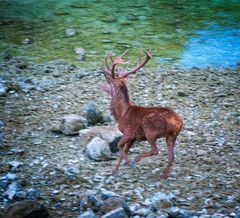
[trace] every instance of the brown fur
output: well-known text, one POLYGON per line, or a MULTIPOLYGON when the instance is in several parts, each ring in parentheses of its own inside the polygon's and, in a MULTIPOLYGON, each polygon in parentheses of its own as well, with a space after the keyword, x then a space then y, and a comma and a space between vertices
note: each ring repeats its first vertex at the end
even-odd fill
POLYGON ((123 135, 118 144, 120 155, 116 165, 113 170, 113 174, 117 171, 123 158, 128 163, 132 162, 127 158, 127 153, 135 141, 148 141, 151 147, 151 150, 139 155, 134 160, 138 162, 144 158, 159 154, 158 153, 156 142, 158 138, 166 138, 168 153, 168 163, 162 174, 161 178, 167 179, 167 177, 174 159, 174 145, 177 137, 182 128, 183 122, 179 115, 169 108, 165 107, 146 107, 138 106, 130 102, 127 86, 127 79, 119 77, 115 78, 108 71, 105 76, 107 83, 102 86, 102 89, 108 93, 111 97, 110 111, 118 125, 119 130, 123 133, 123 135))

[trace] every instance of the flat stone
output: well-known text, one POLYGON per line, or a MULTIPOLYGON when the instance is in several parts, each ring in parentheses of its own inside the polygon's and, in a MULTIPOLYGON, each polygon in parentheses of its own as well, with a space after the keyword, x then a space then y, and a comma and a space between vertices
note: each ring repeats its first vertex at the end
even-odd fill
POLYGON ((69 114, 71 115, 67 115, 60 119, 60 121, 55 121, 57 122, 53 123, 50 129, 53 132, 60 132, 64 134, 65 135, 75 135, 79 133, 79 130, 84 129, 87 127, 88 123, 86 119, 86 118, 76 114, 69 114))

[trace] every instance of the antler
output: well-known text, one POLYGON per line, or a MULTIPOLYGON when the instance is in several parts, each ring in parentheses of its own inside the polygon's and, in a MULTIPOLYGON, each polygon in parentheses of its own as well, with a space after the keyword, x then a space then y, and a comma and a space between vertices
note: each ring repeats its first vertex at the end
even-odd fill
MULTIPOLYGON (((128 51, 128 50, 123 53, 123 54, 118 56, 114 59, 113 60, 112 53, 106 54, 105 59, 105 66, 103 69, 107 74, 111 75, 114 80, 115 76, 115 69, 117 64, 129 64, 129 61, 125 61, 123 58, 123 57, 128 51), (108 58, 111 62, 111 67, 109 67, 108 62, 108 58)), ((129 71, 128 70, 128 65, 125 70, 121 72, 119 72, 119 77, 124 78, 125 78, 129 75, 135 73, 147 63, 152 56, 151 50, 147 51, 143 51, 145 50, 142 51, 146 54, 146 56, 145 60, 141 63, 141 55, 138 62, 138 63, 136 67, 129 71)))
POLYGON ((152 54, 151 50, 147 51, 143 51, 145 50, 142 51, 146 54, 146 58, 142 64, 141 61, 141 55, 138 62, 138 63, 136 67, 129 71, 128 71, 127 67, 124 71, 119 73, 119 75, 121 78, 125 78, 129 75, 135 73, 147 63, 150 59, 151 57, 152 59, 152 54))
POLYGON ((123 57, 128 51, 129 50, 125 51, 122 55, 118 56, 114 59, 113 60, 112 53, 110 53, 106 55, 104 61, 105 59, 105 68, 102 69, 107 73, 112 76, 113 80, 115 77, 115 68, 117 64, 127 64, 130 62, 124 61, 123 57), (109 67, 108 63, 108 59, 110 59, 111 63, 112 63, 111 68, 109 67))

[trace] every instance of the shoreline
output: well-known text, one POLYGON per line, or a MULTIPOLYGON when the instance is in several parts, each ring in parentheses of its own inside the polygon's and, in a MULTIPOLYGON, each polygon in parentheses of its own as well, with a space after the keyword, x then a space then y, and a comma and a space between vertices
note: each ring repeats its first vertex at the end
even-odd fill
MULTIPOLYGON (((147 217, 150 213, 153 217, 177 207, 188 212, 193 212, 198 217, 233 217, 239 213, 240 186, 239 182, 240 168, 239 158, 240 148, 239 124, 240 120, 239 101, 239 92, 240 69, 199 69, 185 70, 174 68, 167 69, 161 68, 146 68, 129 78, 129 90, 131 99, 137 104, 147 106, 159 105, 173 107, 184 119, 184 128, 180 134, 176 147, 176 158, 168 180, 164 181, 159 180, 160 172, 166 163, 166 151, 165 140, 161 139, 157 142, 161 154, 156 157, 146 159, 134 169, 122 164, 117 175, 111 177, 110 172, 116 160, 102 161, 97 162, 89 159, 85 153, 85 146, 79 136, 68 136, 52 133, 49 128, 53 122, 64 115, 80 113, 86 104, 93 102, 104 115, 109 116, 109 97, 98 88, 105 78, 95 69, 80 68, 58 60, 39 64, 14 58, 0 63, 1 70, 0 83, 2 90, 0 100, 1 109, 0 113, 2 146, 1 147, 1 169, 0 178, 9 173, 16 174, 16 179, 7 181, 6 186, 1 187, 2 207, 17 200, 10 200, 3 194, 11 183, 15 182, 20 184, 22 180, 27 180, 26 185, 21 185, 21 191, 26 192, 31 188, 40 192, 40 196, 37 200, 45 205, 53 217, 77 217, 80 213, 80 202, 87 193, 97 193, 103 189, 113 192, 123 197, 129 205, 138 204, 138 210, 145 208, 145 212, 138 212, 132 216, 147 217), (174 195, 167 207, 162 206, 158 211, 152 211, 150 206, 146 204, 146 200, 151 198, 154 194, 162 192, 168 196, 174 195), (60 171, 68 167, 77 167, 81 170, 75 178, 70 178, 60 171), (15 171, 7 167, 9 162, 15 160, 23 164, 15 171)), ((141 152, 149 149, 149 144, 142 142, 135 145, 130 151, 129 155, 131 159, 141 152)), ((114 121, 110 121, 106 125, 114 125, 114 121)), ((118 154, 113 154, 115 159, 118 154)))

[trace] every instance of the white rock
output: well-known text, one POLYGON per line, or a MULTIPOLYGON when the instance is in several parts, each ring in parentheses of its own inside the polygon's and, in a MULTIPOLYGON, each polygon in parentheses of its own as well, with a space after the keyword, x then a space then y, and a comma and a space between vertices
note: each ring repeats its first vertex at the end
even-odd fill
POLYGON ((111 151, 114 152, 118 151, 117 144, 120 139, 122 135, 122 133, 117 129, 119 128, 108 126, 96 126, 88 129, 84 129, 79 131, 79 134, 81 138, 85 144, 89 143, 93 138, 98 137, 102 139, 108 143, 111 151))
POLYGON ((74 50, 76 54, 81 55, 85 55, 86 52, 85 49, 81 48, 75 48, 74 50))
POLYGON ((85 49, 81 48, 75 48, 74 50, 77 55, 78 55, 77 60, 82 61, 85 59, 86 52, 85 49))
POLYGON ((101 160, 109 160, 111 157, 111 152, 107 142, 104 140, 98 137, 96 137, 90 141, 86 146, 86 151, 88 155, 91 159, 100 161, 101 160))

